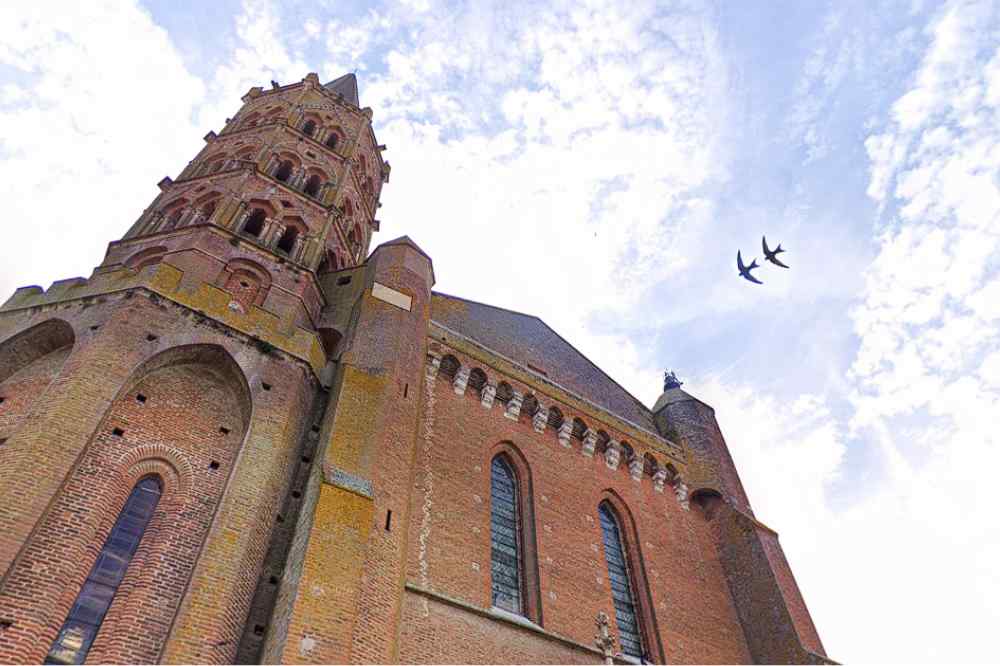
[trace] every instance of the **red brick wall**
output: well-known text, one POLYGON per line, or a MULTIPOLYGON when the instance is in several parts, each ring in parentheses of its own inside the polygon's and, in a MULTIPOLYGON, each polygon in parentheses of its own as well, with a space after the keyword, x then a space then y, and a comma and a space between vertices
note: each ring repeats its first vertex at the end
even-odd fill
POLYGON ((15 622, 0 647, 0 661, 41 661, 60 628, 134 483, 147 471, 162 477, 165 492, 92 647, 89 659, 98 662, 151 662, 157 659, 244 435, 246 406, 241 404, 240 387, 233 387, 222 372, 183 351, 176 353, 176 364, 152 370, 114 401, 94 437, 6 580, 0 600, 5 616, 15 622), (143 467, 144 460, 156 461, 152 466, 143 467), (123 435, 112 434, 119 427, 123 435))
POLYGON ((0 381, 0 440, 5 439, 14 433, 21 421, 57 376, 72 350, 72 345, 67 345, 62 348, 51 352, 22 368, 4 381, 0 381))
MULTIPOLYGON (((631 478, 624 460, 618 470, 610 470, 602 456, 585 457, 577 439, 568 450, 560 444, 552 427, 537 434, 526 416, 515 422, 505 417, 502 404, 485 410, 473 389, 459 397, 448 380, 434 379, 425 387, 423 431, 427 434, 418 444, 414 480, 408 579, 415 584, 483 609, 490 606, 489 464, 498 442, 509 441, 522 452, 531 470, 542 611, 543 629, 590 646, 595 632, 595 616, 602 610, 614 617, 596 507, 609 492, 617 495, 635 520, 640 555, 649 584, 648 594, 636 591, 655 622, 666 662, 748 662, 750 658, 708 525, 698 512, 683 510, 669 486, 657 493, 648 475, 637 481, 631 478)), ((401 634, 401 654, 416 654, 429 661, 455 659, 455 648, 442 645, 440 654, 407 644, 416 639, 414 631, 401 634)), ((492 634, 482 654, 468 659, 500 663, 512 658, 499 631, 492 634)), ((434 618, 435 631, 461 636, 466 624, 449 611, 434 618)), ((573 412, 567 405, 558 405, 565 415, 573 412)), ((538 396, 544 405, 554 404, 550 398, 538 396)), ((491 381, 504 380, 491 370, 491 381)), ((525 660, 542 660, 542 652, 525 660)), ((464 366, 471 363, 455 352, 464 366)))

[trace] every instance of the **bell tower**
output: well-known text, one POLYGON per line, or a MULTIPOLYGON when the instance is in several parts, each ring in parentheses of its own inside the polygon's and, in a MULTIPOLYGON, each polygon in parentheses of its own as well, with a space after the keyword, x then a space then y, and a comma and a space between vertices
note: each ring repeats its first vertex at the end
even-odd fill
POLYGON ((353 73, 324 84, 313 72, 297 83, 251 88, 239 109, 175 178, 163 178, 159 193, 122 238, 110 243, 104 259, 90 277, 57 281, 48 289, 21 287, 0 308, 0 447, 0 663, 162 662, 234 663, 240 649, 253 654, 261 641, 275 590, 285 552, 281 545, 302 506, 305 481, 320 474, 313 456, 352 308, 338 294, 354 289, 369 264, 393 251, 369 253, 381 189, 391 170, 373 133, 371 108, 361 108, 353 73), (152 497, 141 528, 128 522, 137 497, 152 497), (130 547, 119 536, 125 524, 132 525, 130 547))
MULTIPOLYGON (((161 192, 120 241, 112 243, 104 265, 114 265, 127 256, 141 268, 170 253, 175 261, 195 261, 199 250, 226 255, 232 268, 220 286, 233 294, 234 309, 260 305, 267 277, 253 265, 289 267, 284 277, 352 268, 363 262, 378 224, 376 217, 382 185, 389 180, 390 165, 384 161, 373 132, 371 108, 360 109, 356 77, 350 73, 323 85, 312 72, 299 83, 283 86, 273 81, 269 90, 254 86, 243 98, 243 106, 218 134, 212 130, 205 137, 206 145, 175 179, 165 178, 159 183, 161 192)), ((315 310, 316 285, 312 280, 274 278, 288 307, 315 310)))

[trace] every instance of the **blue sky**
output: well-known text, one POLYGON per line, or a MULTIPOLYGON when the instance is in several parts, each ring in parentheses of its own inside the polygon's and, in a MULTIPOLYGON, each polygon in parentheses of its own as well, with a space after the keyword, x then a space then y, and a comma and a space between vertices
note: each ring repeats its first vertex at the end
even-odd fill
POLYGON ((1000 279, 1000 9, 995 2, 731 2, 441 3, 425 0, 354 3, 241 1, 214 2, 3 3, 0 11, 0 187, 7 209, 0 292, 91 272, 108 241, 122 234, 154 196, 159 178, 176 175, 251 86, 297 81, 313 70, 326 80, 354 70, 394 171, 383 197, 381 242, 408 233, 432 255, 441 291, 540 315, 648 405, 657 397, 663 368, 675 368, 690 391, 714 405, 759 517, 777 529, 830 655, 844 661, 986 661, 993 656, 988 638, 1000 619, 1000 528, 990 474, 1000 461, 994 424, 1000 411, 1000 279), (757 287, 736 278, 735 252, 760 259, 760 236, 785 246, 790 270, 764 266, 757 287))

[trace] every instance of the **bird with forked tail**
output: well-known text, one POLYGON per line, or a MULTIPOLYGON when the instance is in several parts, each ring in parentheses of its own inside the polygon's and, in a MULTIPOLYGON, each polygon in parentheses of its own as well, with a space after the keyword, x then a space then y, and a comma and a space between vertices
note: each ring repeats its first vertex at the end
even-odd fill
POLYGON ((772 251, 767 247, 766 238, 762 236, 762 244, 765 260, 784 268, 790 268, 786 264, 782 263, 777 257, 778 254, 787 251, 782 249, 780 244, 772 251))
POLYGON ((737 264, 740 275, 749 281, 758 284, 764 284, 752 275, 750 271, 758 267, 758 265, 755 258, 754 258, 749 266, 744 265, 740 252, 738 249, 737 260, 737 264))

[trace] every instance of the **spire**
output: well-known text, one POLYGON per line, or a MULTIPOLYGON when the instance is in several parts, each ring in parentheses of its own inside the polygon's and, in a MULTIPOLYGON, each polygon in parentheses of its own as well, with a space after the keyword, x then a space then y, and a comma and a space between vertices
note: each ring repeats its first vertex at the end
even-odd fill
POLYGON ((354 73, 348 73, 322 86, 331 92, 344 96, 342 97, 355 106, 360 106, 357 80, 354 73))

